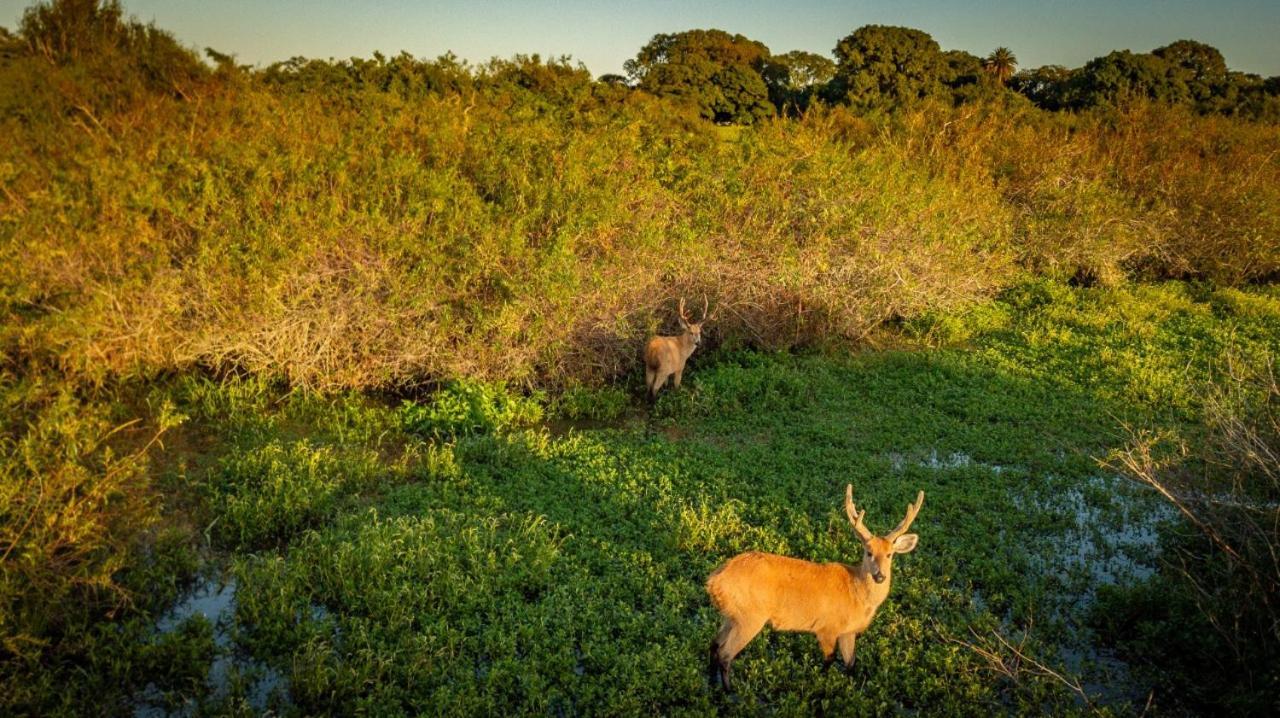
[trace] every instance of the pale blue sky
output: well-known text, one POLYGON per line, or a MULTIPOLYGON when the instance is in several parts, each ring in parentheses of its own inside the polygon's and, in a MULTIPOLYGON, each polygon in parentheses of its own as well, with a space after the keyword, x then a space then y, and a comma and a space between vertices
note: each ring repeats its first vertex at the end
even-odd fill
MULTIPOLYGON (((242 63, 264 64, 298 55, 325 58, 367 57, 377 50, 389 55, 405 50, 418 57, 431 58, 450 50, 473 63, 520 53, 569 54, 596 74, 614 72, 656 33, 715 27, 763 41, 775 53, 798 49, 828 54, 839 38, 864 24, 904 25, 928 31, 946 49, 963 49, 983 56, 999 44, 1011 48, 1024 68, 1053 63, 1074 66, 1117 48, 1144 52, 1182 37, 1204 41, 1222 50, 1231 68, 1269 75, 1280 74, 1280 0, 1222 0, 1218 2, 1178 0, 1050 0, 1041 2, 1004 0, 916 0, 835 2, 822 0, 724 2, 713 0, 617 3, 564 0, 552 2, 472 0, 342 2, 337 0, 124 0, 128 13, 173 32, 185 45, 207 47, 236 55, 242 63)), ((15 27, 27 0, 0 0, 0 25, 15 27)))

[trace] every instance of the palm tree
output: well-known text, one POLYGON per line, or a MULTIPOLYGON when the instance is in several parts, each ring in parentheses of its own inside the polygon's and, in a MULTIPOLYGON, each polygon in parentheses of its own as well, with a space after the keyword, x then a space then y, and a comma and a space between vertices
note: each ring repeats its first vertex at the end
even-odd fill
POLYGON ((1001 85, 1005 84, 1017 69, 1017 58, 1007 47, 998 47, 982 61, 984 69, 995 77, 1001 85))

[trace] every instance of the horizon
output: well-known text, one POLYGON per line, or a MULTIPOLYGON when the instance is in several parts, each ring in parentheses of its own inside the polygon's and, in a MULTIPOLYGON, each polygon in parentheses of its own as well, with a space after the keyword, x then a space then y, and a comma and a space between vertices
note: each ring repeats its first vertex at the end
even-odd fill
MULTIPOLYGON (((742 4, 711 0, 600 6, 583 0, 544 3, 524 2, 465 3, 454 0, 418 6, 401 0, 356 8, 327 0, 256 3, 239 0, 215 4, 168 0, 137 0, 122 3, 126 14, 170 32, 184 45, 201 52, 207 47, 236 57, 237 62, 261 67, 296 56, 331 60, 407 53, 426 60, 450 53, 474 65, 522 54, 554 58, 565 56, 586 66, 593 76, 623 72, 622 65, 656 34, 715 28, 763 42, 775 55, 799 49, 829 57, 838 40, 864 24, 909 26, 929 33, 944 50, 963 50, 982 57, 1002 45, 1017 55, 1019 68, 1059 65, 1077 67, 1114 50, 1149 51, 1180 39, 1200 40, 1221 50, 1230 69, 1267 76, 1280 75, 1280 53, 1274 52, 1274 37, 1280 34, 1280 3, 1240 0, 1211 4, 1176 0, 1160 2, 1052 2, 1034 6, 1003 0, 949 4, 941 0, 909 0, 899 3, 841 3, 813 0, 789 7, 754 0, 742 4)), ((16 30, 29 1, 0 0, 0 25, 16 30)))

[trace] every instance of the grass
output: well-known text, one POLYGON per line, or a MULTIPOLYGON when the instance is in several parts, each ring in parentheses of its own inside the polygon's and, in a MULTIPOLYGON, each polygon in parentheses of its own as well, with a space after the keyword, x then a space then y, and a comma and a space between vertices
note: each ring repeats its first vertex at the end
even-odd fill
POLYGON ((148 385, 153 403, 165 400, 188 418, 154 459, 157 490, 197 526, 152 556, 200 556, 196 562, 144 560, 129 586, 169 585, 158 603, 141 602, 110 622, 93 624, 51 664, 4 663, 9 686, 39 666, 44 679, 5 695, 11 711, 76 712, 93 702, 123 710, 153 681, 148 701, 218 715, 273 709, 285 713, 775 714, 1137 712, 1150 691, 1156 710, 1187 709, 1161 681, 1157 658, 1131 653, 1119 664, 1091 614, 1100 587, 1118 620, 1145 604, 1144 577, 1158 569, 1150 542, 1132 532, 1166 518, 1153 496, 1099 469, 1098 458, 1124 443, 1124 424, 1139 422, 1188 433, 1203 407, 1197 385, 1220 374, 1225 355, 1262 360, 1280 349, 1280 303, 1272 290, 1218 290, 1179 283, 1089 291, 1033 282, 960 314, 930 315, 901 327, 897 349, 841 356, 726 351, 694 357, 684 390, 664 393, 650 412, 618 390, 575 389, 553 400, 465 382, 404 403, 286 392, 262 380, 171 379, 148 385), (719 621, 701 586, 710 570, 740 550, 767 550, 818 560, 853 560, 857 546, 840 506, 843 484, 850 481, 874 531, 893 526, 918 488, 928 496, 916 525, 920 548, 895 562, 894 590, 859 646, 855 673, 823 672, 813 637, 765 631, 738 659, 738 693, 728 698, 707 689, 702 659, 719 621), (148 629, 181 587, 208 571, 234 582, 234 605, 212 623, 192 618, 168 634, 148 629), (230 678, 213 687, 200 677, 216 659, 231 662, 230 678), (90 688, 58 693, 57 685, 86 671, 90 688), (1081 681, 1083 696, 1034 663, 1081 681))
POLYGON ((859 115, 837 106, 739 128, 699 122, 673 101, 595 81, 571 62, 524 57, 469 68, 454 59, 287 62, 258 72, 221 61, 213 71, 162 30, 129 20, 117 3, 59 0, 33 8, 14 34, 0 38, 0 135, 13 140, 0 144, 0 349, 13 365, 88 386, 197 370, 255 375, 314 390, 415 391, 462 378, 550 389, 615 381, 631 368, 637 340, 669 323, 678 298, 708 295, 718 308, 717 338, 732 346, 772 350, 850 349, 884 324, 979 304, 1029 275, 1110 286, 1132 279, 1191 278, 1235 285, 1270 280, 1280 271, 1280 135, 1275 126, 1145 103, 1078 113, 1048 113, 1009 92, 967 102, 930 101, 859 115))

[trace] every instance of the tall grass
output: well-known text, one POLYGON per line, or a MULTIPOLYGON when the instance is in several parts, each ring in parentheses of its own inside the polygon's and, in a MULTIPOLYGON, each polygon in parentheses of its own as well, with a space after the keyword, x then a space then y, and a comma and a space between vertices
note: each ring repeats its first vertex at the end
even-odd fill
POLYGON ((716 332, 725 343, 772 348, 855 343, 883 322, 965 305, 1008 286, 1026 271, 1107 284, 1133 277, 1195 277, 1236 283, 1271 277, 1280 266, 1280 136, 1275 127, 1145 105, 1097 115, 1050 115, 1015 97, 957 108, 937 104, 862 118, 837 108, 720 135, 653 97, 601 84, 564 62, 522 58, 477 68, 401 57, 345 65, 296 63, 253 74, 223 62, 216 72, 185 69, 180 82, 157 70, 157 41, 107 43, 111 52, 37 52, 45 27, 23 26, 28 48, 0 63, 0 127, 11 140, 0 149, 0 303, 4 348, 11 356, 91 382, 195 366, 253 372, 320 389, 400 386, 463 377, 552 386, 613 377, 633 369, 636 342, 668 321, 676 296, 706 294, 722 309, 716 332), (109 62, 131 87, 123 101, 97 69, 109 62))

